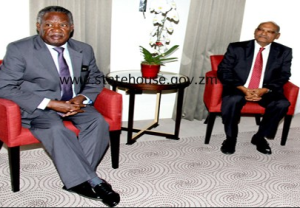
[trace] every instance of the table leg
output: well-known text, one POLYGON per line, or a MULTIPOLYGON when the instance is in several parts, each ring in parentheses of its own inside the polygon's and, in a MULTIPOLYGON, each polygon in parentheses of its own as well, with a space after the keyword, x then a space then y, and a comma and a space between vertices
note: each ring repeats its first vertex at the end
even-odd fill
POLYGON ((129 92, 130 97, 129 104, 129 110, 128 125, 126 129, 126 127, 122 127, 123 130, 127 130, 128 132, 127 144, 131 144, 135 143, 135 141, 147 131, 158 126, 160 109, 161 97, 161 92, 160 90, 157 94, 157 99, 155 113, 155 117, 153 123, 152 123, 148 126, 142 129, 138 129, 140 130, 134 135, 133 136, 133 132, 136 132, 137 129, 133 128, 134 118, 134 105, 135 99, 134 101, 134 96, 136 93, 137 92, 130 94, 129 92))
POLYGON ((181 88, 178 90, 177 103, 176 120, 175 123, 175 130, 174 135, 175 139, 179 139, 179 133, 181 120, 182 114, 182 110, 184 94, 184 88, 181 88))
POLYGON ((128 126, 126 127, 122 127, 122 130, 126 130, 127 132, 127 144, 130 145, 135 143, 138 138, 144 134, 147 134, 160 136, 164 136, 169 139, 172 139, 179 140, 179 133, 182 114, 182 110, 184 93, 184 88, 179 88, 177 94, 177 101, 176 114, 175 127, 174 134, 163 132, 151 131, 151 129, 156 127, 158 126, 160 107, 161 96, 161 92, 157 92, 157 100, 155 114, 155 118, 152 124, 142 129, 137 129, 133 128, 134 118, 134 116, 135 94, 140 93, 133 90, 126 91, 128 95, 129 93, 129 103, 128 122, 128 126), (137 132, 138 133, 133 136, 133 132, 137 132))
POLYGON ((133 126, 134 112, 135 96, 135 92, 130 90, 129 91, 129 105, 128 122, 128 127, 127 132, 128 130, 127 137, 127 144, 131 144, 135 143, 135 140, 132 140, 133 126))
POLYGON ((160 111, 161 97, 161 92, 160 90, 157 94, 156 102, 155 117, 154 121, 156 124, 155 128, 157 126, 158 126, 160 111))

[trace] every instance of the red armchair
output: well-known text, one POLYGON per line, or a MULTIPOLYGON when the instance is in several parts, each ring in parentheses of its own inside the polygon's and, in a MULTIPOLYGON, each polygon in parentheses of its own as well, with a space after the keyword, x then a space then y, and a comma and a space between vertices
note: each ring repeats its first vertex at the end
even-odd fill
MULTIPOLYGON (((219 63, 223 60, 223 55, 212 55, 210 57, 212 70, 206 73, 205 77, 206 83, 204 93, 204 102, 209 114, 205 122, 207 126, 205 138, 205 144, 209 144, 210 139, 214 124, 216 116, 220 114, 221 110, 222 94, 222 90, 223 88, 221 82, 217 78, 217 71, 219 63)), ((283 147, 286 143, 289 131, 290 126, 294 113, 296 105, 298 95, 299 87, 288 81, 284 86, 284 93, 286 97, 290 102, 291 104, 285 117, 284 122, 281 139, 281 144, 283 147)), ((261 115, 263 115, 265 111, 263 107, 258 104, 254 102, 247 102, 245 106, 241 110, 242 115, 254 115, 256 119, 256 124, 259 124, 261 115)))
MULTIPOLYGON (((12 191, 16 192, 20 190, 20 146, 28 145, 38 143, 40 143, 31 133, 27 128, 22 127, 21 122, 21 118, 19 106, 15 103, 10 100, 0 98, 0 150, 4 142, 7 147, 8 152, 11 180, 12 191)), ((102 92, 98 96, 95 101, 94 105, 97 110, 104 116, 105 120, 109 123, 110 137, 110 143, 112 166, 115 169, 119 167, 119 154, 120 138, 121 128, 122 106, 122 95, 118 93, 108 89, 104 88, 102 92)), ((66 127, 72 130, 78 135, 79 131, 71 122, 65 121, 66 127)))

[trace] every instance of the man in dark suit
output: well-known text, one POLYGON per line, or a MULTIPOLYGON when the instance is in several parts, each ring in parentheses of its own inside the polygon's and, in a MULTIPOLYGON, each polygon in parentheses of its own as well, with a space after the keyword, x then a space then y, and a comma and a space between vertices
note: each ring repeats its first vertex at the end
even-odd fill
POLYGON ((271 149, 266 139, 274 139, 279 122, 286 114, 290 104, 283 94, 283 85, 288 81, 291 74, 290 70, 292 57, 292 49, 283 45, 273 42, 280 37, 280 28, 275 22, 262 22, 255 30, 254 34, 255 40, 240 42, 230 43, 225 54, 223 59, 218 68, 217 75, 223 85, 223 95, 222 100, 221 113, 226 135, 226 139, 222 144, 221 151, 225 154, 234 154, 238 133, 238 125, 240 118, 240 113, 243 106, 248 102, 256 102, 265 108, 265 113, 260 124, 257 132, 252 138, 251 143, 255 145, 258 151, 264 154, 271 154, 271 149), (253 86, 251 77, 259 67, 261 71, 258 74, 257 85, 253 86), (257 62, 256 57, 260 58, 257 62))
POLYGON ((22 118, 22 124, 30 130, 36 138, 40 140, 52 159, 64 184, 64 189, 92 199, 99 200, 110 207, 118 204, 120 200, 119 194, 112 190, 111 185, 97 175, 96 169, 108 146, 109 140, 109 126, 100 113, 93 107, 92 103, 103 88, 103 74, 97 67, 92 47, 88 44, 71 39, 74 28, 72 13, 65 8, 57 6, 50 6, 41 10, 38 14, 36 26, 38 34, 9 44, 0 71, 0 97, 12 100, 20 106, 22 118), (80 131, 78 136, 64 126, 63 120, 70 120, 80 131), (64 70, 66 74, 60 74, 64 70))

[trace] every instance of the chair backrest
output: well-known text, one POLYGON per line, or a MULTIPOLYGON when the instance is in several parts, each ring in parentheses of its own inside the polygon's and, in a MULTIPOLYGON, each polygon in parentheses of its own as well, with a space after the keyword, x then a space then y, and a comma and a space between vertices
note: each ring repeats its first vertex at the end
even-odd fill
MULTIPOLYGON (((292 82, 288 81, 284 86, 284 93, 286 97, 290 102, 291 104, 287 113, 287 115, 293 115, 295 111, 298 95, 299 91, 299 87, 293 84, 292 82)), ((212 71, 216 72, 218 69, 218 65, 220 64, 224 57, 224 55, 211 55, 210 57, 211 63, 211 67, 212 71)), ((261 113, 265 112, 264 111, 263 108, 257 105, 255 104, 257 103, 253 103, 249 102, 242 110, 242 114, 244 112, 248 112, 253 111, 254 107, 255 107, 256 111, 258 108, 261 113), (250 108, 247 107, 250 106, 250 108)), ((258 113, 260 112, 255 112, 258 113)))
POLYGON ((224 55, 212 55, 210 56, 211 64, 212 71, 217 71, 218 67, 218 66, 223 59, 224 55))

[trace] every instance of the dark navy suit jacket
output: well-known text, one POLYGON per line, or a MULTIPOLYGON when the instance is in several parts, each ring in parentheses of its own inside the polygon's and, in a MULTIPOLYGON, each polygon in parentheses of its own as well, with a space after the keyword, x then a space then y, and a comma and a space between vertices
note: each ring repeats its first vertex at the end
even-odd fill
MULTIPOLYGON (((243 86, 246 82, 249 75, 254 55, 254 50, 255 40, 249 40, 251 41, 238 42, 230 43, 225 54, 223 59, 218 68, 217 75, 223 85, 223 96, 231 94, 241 93, 242 92, 235 87, 239 86, 243 86)), ((271 45, 266 67, 263 83, 263 88, 268 88, 273 92, 277 94, 283 94, 283 86, 289 79, 291 75, 291 71, 292 49, 279 43, 273 42, 271 45)))

